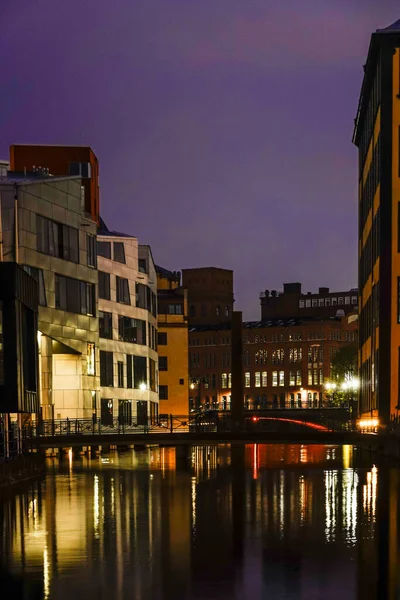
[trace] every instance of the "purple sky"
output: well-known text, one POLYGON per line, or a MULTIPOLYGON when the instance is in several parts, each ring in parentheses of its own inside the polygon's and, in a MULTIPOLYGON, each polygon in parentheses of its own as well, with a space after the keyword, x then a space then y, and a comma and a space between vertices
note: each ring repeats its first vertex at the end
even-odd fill
POLYGON ((216 266, 235 269, 236 309, 243 309, 245 318, 259 318, 259 293, 263 288, 280 289, 285 281, 302 281, 304 291, 313 291, 320 285, 342 290, 356 285, 357 157, 351 139, 362 74, 371 32, 400 18, 399 0, 119 0, 14 0, 0 5, 0 158, 8 158, 8 146, 13 143, 91 144, 99 159, 102 213, 109 226, 132 234, 151 245, 156 262, 171 270, 199 266, 216 266))

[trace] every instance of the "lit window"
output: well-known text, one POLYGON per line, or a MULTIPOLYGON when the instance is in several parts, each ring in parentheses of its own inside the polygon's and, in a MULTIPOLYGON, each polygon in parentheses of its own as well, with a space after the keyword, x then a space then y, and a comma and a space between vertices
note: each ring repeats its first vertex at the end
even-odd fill
POLYGON ((255 372, 255 387, 261 387, 261 373, 259 372, 255 372))
POLYGON ((301 386, 302 384, 302 377, 301 370, 297 370, 296 373, 296 385, 301 386))
POLYGON ((300 300, 299 303, 299 308, 304 308, 305 304, 305 301, 304 300, 300 300))
POLYGON ((345 298, 345 305, 350 305, 350 298, 351 297, 347 296, 345 298))
POLYGON ((87 343, 87 374, 90 375, 95 375, 95 344, 91 343, 87 343))
POLYGON ((322 307, 324 306, 324 298, 320 298, 319 301, 319 306, 322 307))
POLYGON ((343 297, 339 297, 338 299, 338 303, 339 307, 341 305, 343 305, 343 297))
POLYGON ((351 304, 356 305, 357 305, 358 300, 357 297, 358 296, 352 296, 351 299, 351 304))
POLYGON ((331 303, 331 299, 329 298, 325 298, 325 306, 330 306, 331 303))
POLYGON ((272 385, 273 387, 277 387, 278 385, 278 373, 277 371, 273 371, 272 374, 272 385))
POLYGON ((265 371, 263 372, 262 373, 262 387, 267 387, 267 372, 265 371))
POLYGON ((250 387, 251 383, 251 376, 250 372, 245 372, 245 386, 246 388, 250 387))
POLYGON ((313 299, 312 300, 312 307, 317 307, 318 301, 319 300, 315 298, 313 299))
POLYGON ((221 376, 221 387, 225 389, 226 387, 227 389, 227 375, 226 373, 222 373, 221 376))
POLYGON ((228 388, 231 388, 232 386, 232 374, 230 373, 228 373, 228 388))
POLYGON ((312 307, 311 306, 311 299, 307 299, 306 302, 306 308, 312 307))
POLYGON ((312 377, 313 373, 312 369, 308 369, 308 385, 312 385, 313 383, 313 379, 312 377))
POLYGON ((279 371, 279 386, 284 386, 285 384, 285 375, 284 371, 279 371))
POLYGON ((296 385, 296 380, 295 371, 290 371, 289 378, 289 385, 292 386, 296 385))

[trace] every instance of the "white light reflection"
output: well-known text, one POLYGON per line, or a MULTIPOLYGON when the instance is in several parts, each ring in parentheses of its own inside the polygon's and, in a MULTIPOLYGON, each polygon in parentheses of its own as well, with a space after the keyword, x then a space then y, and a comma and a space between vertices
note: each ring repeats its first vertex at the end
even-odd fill
POLYGON ((114 479, 112 476, 111 481, 111 514, 113 518, 115 515, 115 486, 114 479))
POLYGON ((337 506, 336 508, 337 488, 337 471, 325 471, 325 537, 327 542, 331 542, 335 541, 336 518, 336 514, 337 506))
POLYGON ((284 513, 285 509, 285 500, 284 496, 285 480, 285 474, 283 470, 281 470, 280 474, 280 478, 279 501, 279 522, 281 535, 282 539, 284 535, 285 517, 284 513))
POLYGON ((99 539, 99 520, 100 511, 99 504, 99 479, 96 474, 94 477, 94 493, 93 506, 94 518, 93 516, 94 522, 94 535, 96 539, 99 539))
POLYGON ((299 491, 300 501, 299 499, 300 507, 300 525, 304 525, 305 521, 306 511, 306 485, 305 480, 303 475, 302 474, 299 478, 299 491))
POLYGON ((44 546, 43 555, 43 583, 44 591, 43 589, 44 595, 44 600, 48 600, 50 596, 50 579, 49 575, 50 565, 48 557, 48 552, 47 545, 44 546))
POLYGON ((196 513, 197 505, 196 507, 197 497, 197 486, 196 477, 192 477, 191 482, 191 495, 192 517, 192 534, 193 540, 196 536, 196 513))
POLYGON ((357 473, 350 469, 342 472, 342 522, 345 539, 348 544, 353 545, 356 543, 357 508, 357 491, 359 478, 357 473))
POLYGON ((363 506, 364 512, 367 516, 370 521, 374 523, 376 520, 376 508, 377 492, 378 474, 378 470, 374 464, 370 472, 367 472, 367 483, 363 487, 363 506))

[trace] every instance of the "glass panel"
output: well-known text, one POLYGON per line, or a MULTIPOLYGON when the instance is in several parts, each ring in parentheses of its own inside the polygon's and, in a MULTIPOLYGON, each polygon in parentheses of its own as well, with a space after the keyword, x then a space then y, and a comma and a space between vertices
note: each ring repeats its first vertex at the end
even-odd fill
POLYGON ((111 259, 111 243, 109 242, 101 241, 97 241, 97 255, 108 259, 111 259))

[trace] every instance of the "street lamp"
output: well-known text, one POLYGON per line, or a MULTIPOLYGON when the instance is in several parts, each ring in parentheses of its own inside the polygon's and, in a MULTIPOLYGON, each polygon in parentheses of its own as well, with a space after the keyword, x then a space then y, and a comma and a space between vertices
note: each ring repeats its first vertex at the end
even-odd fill
POLYGON ((334 396, 337 385, 335 382, 326 382, 325 385, 325 389, 327 390, 328 402, 329 404, 330 400, 330 399, 334 400, 334 396))

